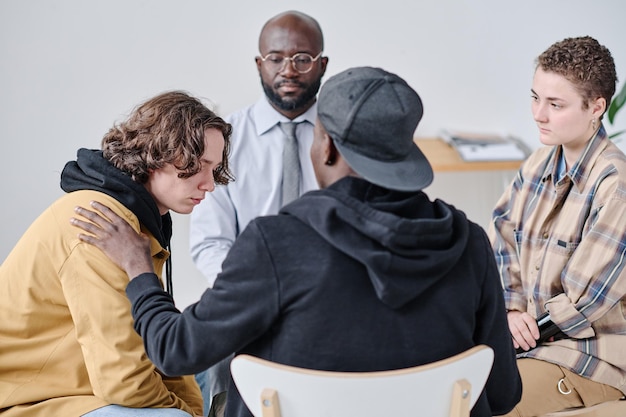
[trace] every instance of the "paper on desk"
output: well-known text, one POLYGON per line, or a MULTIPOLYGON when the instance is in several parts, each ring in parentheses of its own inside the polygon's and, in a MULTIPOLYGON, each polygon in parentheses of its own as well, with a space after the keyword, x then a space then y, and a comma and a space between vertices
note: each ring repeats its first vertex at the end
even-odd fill
POLYGON ((472 162, 477 161, 501 161, 522 160, 526 158, 529 153, 525 146, 518 140, 510 136, 491 134, 460 132, 453 132, 446 130, 441 130, 441 138, 457 150, 463 160, 472 162))
POLYGON ((462 158, 466 161, 497 161, 522 160, 526 158, 526 154, 514 143, 496 143, 498 144, 480 145, 456 145, 455 147, 462 158))

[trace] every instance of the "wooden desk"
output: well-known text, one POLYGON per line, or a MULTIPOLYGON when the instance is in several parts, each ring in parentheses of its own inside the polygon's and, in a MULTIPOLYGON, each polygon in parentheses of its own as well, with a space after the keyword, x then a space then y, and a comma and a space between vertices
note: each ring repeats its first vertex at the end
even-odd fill
POLYGON ((522 161, 497 161, 475 162, 465 162, 454 148, 439 138, 415 138, 415 142, 426 156, 435 172, 476 171, 516 170, 521 166, 522 161))

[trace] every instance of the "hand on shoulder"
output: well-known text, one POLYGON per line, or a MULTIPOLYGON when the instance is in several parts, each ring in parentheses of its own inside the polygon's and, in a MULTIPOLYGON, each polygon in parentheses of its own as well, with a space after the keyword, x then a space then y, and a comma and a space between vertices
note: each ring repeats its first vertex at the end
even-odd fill
POLYGON ((76 207, 75 210, 78 215, 85 219, 71 218, 70 223, 89 234, 79 233, 78 238, 82 241, 98 248, 116 264, 126 272, 131 279, 143 273, 153 273, 154 269, 150 252, 150 239, 144 234, 137 233, 127 221, 118 215, 108 207, 94 200, 91 205, 97 212, 81 207, 76 207))

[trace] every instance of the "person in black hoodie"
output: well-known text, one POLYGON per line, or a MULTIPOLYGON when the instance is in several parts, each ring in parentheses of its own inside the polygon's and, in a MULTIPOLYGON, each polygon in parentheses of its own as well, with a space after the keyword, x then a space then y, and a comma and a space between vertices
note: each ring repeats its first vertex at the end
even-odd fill
MULTIPOLYGON (((169 295, 161 289, 149 263, 135 261, 142 258, 142 238, 99 203, 92 204, 97 211, 77 209, 84 220, 72 220, 85 231, 80 238, 102 249, 133 278, 126 290, 132 306, 136 330, 142 335, 149 357, 167 374, 175 375, 198 372, 232 353, 246 353, 283 364, 321 370, 348 371, 371 371, 397 369, 433 362, 459 353, 481 343, 495 349, 495 363, 484 390, 471 413, 473 417, 507 413, 521 399, 521 385, 507 323, 500 283, 488 238, 481 227, 467 219, 462 212, 440 200, 431 201, 422 190, 432 182, 433 173, 429 163, 412 139, 423 112, 421 98, 402 78, 379 68, 360 67, 344 71, 329 79, 321 89, 311 157, 321 190, 309 192, 283 208, 278 215, 254 219, 236 240, 212 289, 207 290, 199 301, 179 313, 169 295), (133 242, 134 251, 123 247, 125 242, 133 242)), ((231 380, 226 406, 226 416, 251 416, 231 380)))
MULTIPOLYGON (((147 357, 141 339, 134 330, 130 307, 125 292, 129 277, 99 250, 79 240, 75 228, 66 222, 77 205, 85 205, 95 199, 102 201, 131 223, 133 229, 146 234, 150 247, 145 258, 159 274, 169 256, 168 247, 172 231, 169 210, 188 214, 217 183, 226 184, 231 178, 226 157, 232 127, 196 99, 183 92, 174 91, 161 94, 148 100, 133 110, 128 119, 112 127, 102 140, 102 150, 79 149, 76 160, 68 162, 61 173, 61 187, 66 193, 46 209, 28 229, 0 267, 0 414, 7 417, 44 415, 93 416, 177 417, 204 414, 201 394, 193 375, 166 377, 147 357)), ((161 280, 155 276, 155 282, 162 288, 161 280)))

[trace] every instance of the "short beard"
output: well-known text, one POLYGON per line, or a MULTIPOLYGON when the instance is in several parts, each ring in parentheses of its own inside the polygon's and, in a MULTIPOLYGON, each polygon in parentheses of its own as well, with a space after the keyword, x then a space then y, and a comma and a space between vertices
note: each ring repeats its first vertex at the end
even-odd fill
POLYGON ((284 111, 290 111, 305 110, 308 104, 313 101, 319 90, 321 85, 321 78, 319 78, 307 87, 300 96, 283 98, 276 92, 278 84, 273 87, 261 80, 262 87, 266 96, 271 103, 277 108, 284 111))

